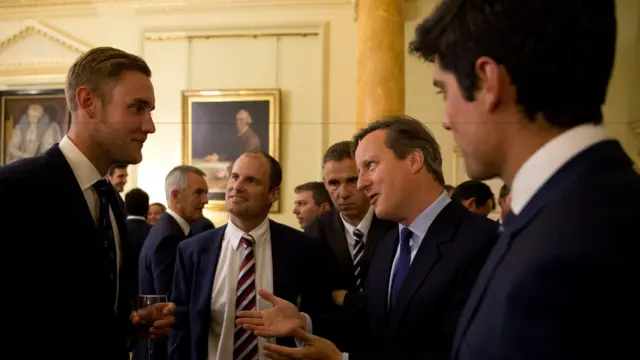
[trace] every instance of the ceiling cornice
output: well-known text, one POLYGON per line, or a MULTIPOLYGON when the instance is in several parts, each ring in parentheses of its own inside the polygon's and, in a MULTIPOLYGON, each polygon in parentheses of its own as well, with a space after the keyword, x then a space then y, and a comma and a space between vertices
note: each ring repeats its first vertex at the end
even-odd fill
POLYGON ((131 9, 140 14, 175 12, 195 12, 211 10, 229 10, 261 7, 262 8, 318 7, 353 6, 353 0, 5 0, 0 2, 0 19, 48 18, 64 16, 66 17, 96 15, 106 7, 116 6, 131 9))

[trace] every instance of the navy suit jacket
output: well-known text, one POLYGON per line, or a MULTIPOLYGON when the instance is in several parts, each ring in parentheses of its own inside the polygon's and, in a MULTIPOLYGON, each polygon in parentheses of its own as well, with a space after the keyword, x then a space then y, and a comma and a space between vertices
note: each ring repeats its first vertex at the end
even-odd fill
POLYGON ((640 299, 636 288, 640 277, 640 236, 638 232, 640 193, 640 177, 632 168, 632 163, 616 141, 604 141, 579 153, 550 178, 516 217, 505 221, 505 230, 480 275, 461 317, 455 340, 453 358, 463 360, 507 360, 624 359, 637 352, 637 326, 640 321, 640 299))
MULTIPOLYGON (((226 227, 226 225, 195 236, 181 243, 178 248, 172 296, 172 300, 176 305, 176 325, 170 339, 169 357, 173 360, 206 360, 208 355, 208 338, 211 326, 211 300, 213 283, 226 227)), ((318 241, 297 230, 270 220, 269 222, 272 257, 274 295, 296 304, 300 298, 300 310, 312 315, 320 313, 327 309, 331 301, 331 293, 324 277, 325 272, 326 250, 318 241)), ((293 339, 281 338, 277 343, 295 346, 293 339)))
POLYGON ((354 336, 360 334, 360 343, 351 345, 349 360, 370 359, 418 360, 429 359, 443 360, 449 358, 457 321, 477 276, 483 264, 496 241, 498 228, 494 221, 470 212, 457 201, 451 201, 444 207, 431 224, 414 258, 398 295, 397 303, 390 310, 388 302, 390 276, 399 241, 399 231, 389 232, 379 243, 369 269, 367 286, 362 295, 362 307, 354 312, 350 323, 358 325, 353 331, 354 336))
POLYGON ((128 341, 132 340, 133 328, 128 318, 135 305, 133 296, 132 277, 133 272, 121 199, 114 189, 110 203, 121 205, 111 207, 117 221, 121 262, 119 273, 119 296, 116 303, 115 294, 110 294, 107 269, 102 267, 102 245, 98 238, 97 229, 85 199, 72 170, 58 146, 54 146, 42 155, 15 162, 0 168, 0 220, 4 226, 2 238, 3 250, 7 257, 2 263, 1 280, 4 290, 2 303, 5 308, 4 319, 10 330, 3 336, 2 343, 11 348, 18 349, 28 358, 46 358, 124 360, 129 358, 128 341), (43 333, 39 329, 51 316, 64 318, 69 331, 54 330, 43 333))
POLYGON ((142 247, 139 260, 139 294, 164 295, 170 296, 172 285, 177 248, 180 243, 187 238, 177 221, 170 214, 165 213, 151 229, 142 247))
POLYGON ((126 220, 126 224, 128 233, 128 238, 132 254, 132 258, 135 262, 135 279, 134 277, 136 294, 138 290, 138 266, 137 266, 141 250, 145 240, 147 237, 151 228, 151 226, 145 220, 132 218, 126 220))

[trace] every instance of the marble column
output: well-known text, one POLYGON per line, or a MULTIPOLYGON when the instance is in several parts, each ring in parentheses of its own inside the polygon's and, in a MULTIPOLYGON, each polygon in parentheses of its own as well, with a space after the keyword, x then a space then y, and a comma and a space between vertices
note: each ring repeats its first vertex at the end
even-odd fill
POLYGON ((357 42, 357 120, 357 130, 384 115, 395 114, 403 114, 405 106, 405 55, 407 51, 404 40, 404 0, 356 0, 357 42))

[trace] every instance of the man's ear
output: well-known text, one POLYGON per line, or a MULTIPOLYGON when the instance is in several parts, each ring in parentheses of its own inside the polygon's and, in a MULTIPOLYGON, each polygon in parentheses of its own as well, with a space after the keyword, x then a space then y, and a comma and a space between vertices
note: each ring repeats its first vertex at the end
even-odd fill
POLYGON ((422 170, 424 166, 424 157, 423 152, 417 149, 414 149, 408 156, 410 166, 413 174, 415 174, 422 170))
POLYGON ((321 212, 323 212, 329 210, 331 206, 330 205, 328 202, 324 202, 326 203, 321 204, 320 208, 321 212))
POLYGON ((99 100, 96 93, 87 87, 86 86, 82 86, 77 89, 76 94, 78 108, 88 115, 90 118, 94 118, 98 112, 99 100))
POLYGON ((270 190, 269 193, 269 202, 273 204, 274 203, 279 200, 280 191, 280 187, 276 187, 276 188, 270 190))

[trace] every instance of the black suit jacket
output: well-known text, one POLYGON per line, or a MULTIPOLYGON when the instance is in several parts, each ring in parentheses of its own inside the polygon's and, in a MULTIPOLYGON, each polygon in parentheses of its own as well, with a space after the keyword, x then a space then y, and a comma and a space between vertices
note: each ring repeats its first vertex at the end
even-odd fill
MULTIPOLYGON (((10 348, 19 349, 29 358, 47 358, 125 360, 129 358, 127 345, 134 331, 128 318, 134 307, 132 291, 132 267, 123 210, 121 206, 111 206, 117 222, 120 241, 119 296, 117 300, 109 295, 109 286, 106 280, 107 269, 102 268, 101 248, 96 227, 86 201, 72 170, 58 146, 54 146, 42 155, 9 164, 0 168, 0 220, 4 225, 3 250, 7 256, 0 273, 4 290, 2 303, 5 310, 4 318, 10 329, 1 341, 10 348), (43 333, 37 329, 52 318, 64 318, 69 331, 54 330, 43 333)), ((119 197, 114 190, 111 204, 115 203, 119 197)))
POLYGON ((128 239, 132 254, 132 260, 135 261, 136 266, 134 266, 135 270, 135 278, 134 276, 136 295, 138 288, 138 268, 137 266, 142 247, 143 244, 149 233, 151 226, 145 220, 139 219, 131 218, 126 220, 126 224, 128 235, 128 239))
POLYGON ((632 168, 632 163, 616 141, 604 141, 585 150, 573 158, 546 182, 516 217, 505 222, 505 230, 480 275, 461 318, 454 347, 454 359, 494 360, 499 359, 519 360, 534 359, 623 359, 637 352, 637 325, 640 321, 640 300, 636 289, 640 275, 640 238, 638 231, 640 192, 640 177, 632 168))
MULTIPOLYGON (((173 360, 206 360, 208 353, 208 338, 211 327, 211 302, 212 290, 226 225, 190 238, 179 245, 175 271, 172 300, 176 305, 176 324, 170 338, 169 358, 173 360)), ((272 257, 274 295, 296 304, 300 298, 300 310, 312 315, 324 312, 330 302, 330 293, 325 282, 325 272, 323 263, 326 258, 325 251, 318 241, 297 230, 269 220, 272 257)), ((291 346, 296 346, 292 338, 279 338, 277 343, 291 346)))
POLYGON ((395 359, 399 360, 448 359, 458 318, 473 284, 497 237, 497 223, 487 218, 471 213, 457 201, 451 201, 444 207, 431 224, 414 258, 400 291, 396 305, 391 310, 388 303, 390 276, 399 241, 399 231, 389 232, 377 248, 369 269, 367 287, 363 293, 362 307, 354 313, 351 323, 359 325, 353 334, 362 334, 361 341, 349 355, 350 360, 367 359, 395 359))
MULTIPOLYGON (((334 207, 317 217, 305 227, 305 232, 311 236, 319 239, 323 242, 330 248, 337 265, 336 275, 338 278, 335 288, 348 290, 355 288, 356 282, 354 274, 355 270, 351 253, 349 249, 345 233, 345 228, 338 210, 334 207)), ((375 250, 381 238, 390 230, 397 229, 397 224, 392 222, 379 219, 374 215, 369 229, 367 235, 361 268, 364 280, 366 281, 368 269, 375 250)))

